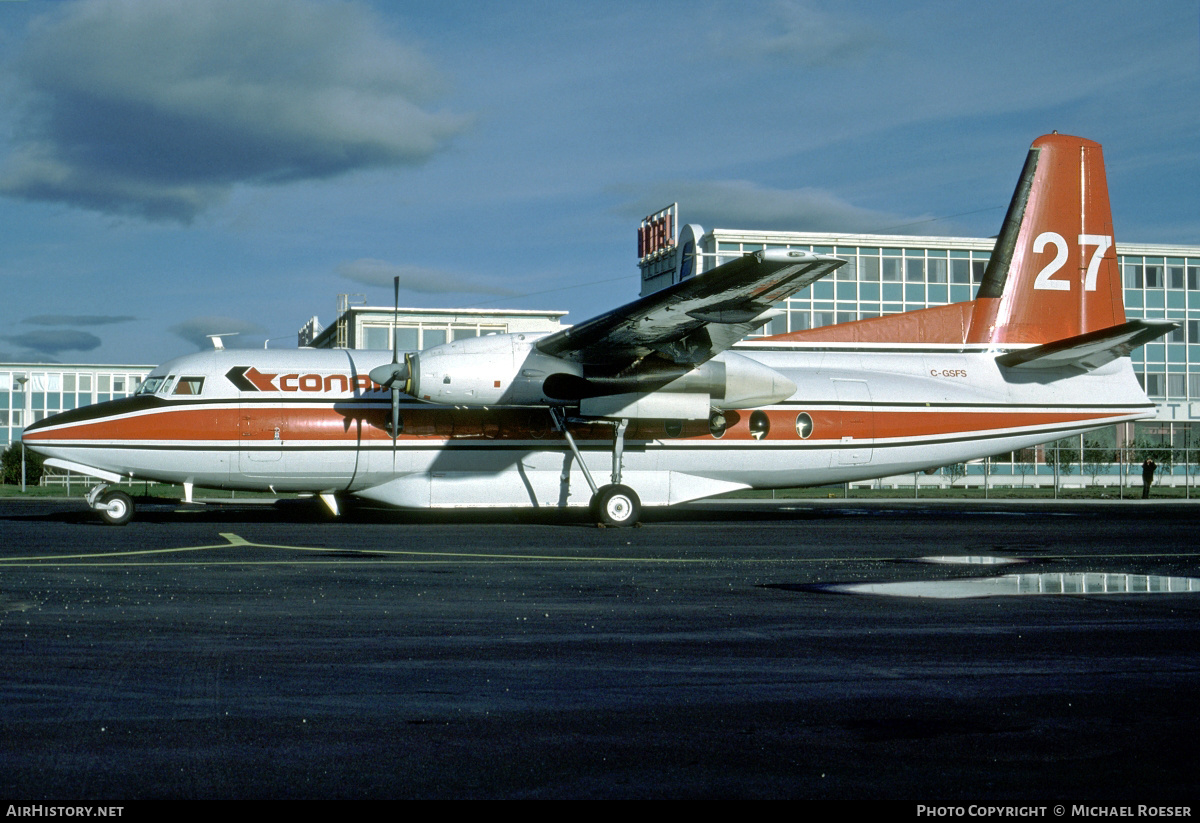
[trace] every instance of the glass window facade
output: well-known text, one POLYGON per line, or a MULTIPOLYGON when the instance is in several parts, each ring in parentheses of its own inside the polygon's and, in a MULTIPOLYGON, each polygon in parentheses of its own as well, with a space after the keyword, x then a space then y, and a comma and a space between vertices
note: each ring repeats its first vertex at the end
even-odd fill
POLYGON ((48 416, 94 403, 129 396, 135 392, 152 366, 109 366, 30 364, 0 364, 0 439, 4 448, 20 438, 20 434, 27 422, 36 422, 48 416))
POLYGON ((990 245, 976 249, 950 249, 929 245, 918 247, 884 247, 876 245, 810 242, 735 242, 718 240, 720 252, 714 257, 716 264, 761 248, 784 248, 831 253, 848 260, 831 279, 820 281, 786 302, 786 329, 776 325, 764 330, 764 334, 798 331, 860 319, 971 300, 990 258, 990 245))
MULTIPOLYGON (((442 322, 403 324, 396 327, 397 339, 397 349, 402 352, 417 351, 453 341, 490 334, 507 332, 507 326, 502 324, 470 322, 442 322)), ((392 346, 391 335, 393 325, 373 322, 362 324, 360 336, 361 345, 355 348, 391 350, 392 346)))

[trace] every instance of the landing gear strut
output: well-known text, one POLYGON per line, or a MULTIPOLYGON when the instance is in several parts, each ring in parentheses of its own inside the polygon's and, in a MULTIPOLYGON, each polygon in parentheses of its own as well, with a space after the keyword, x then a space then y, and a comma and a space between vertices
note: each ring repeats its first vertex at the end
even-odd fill
POLYGON ((565 413, 562 409, 551 408, 551 414, 556 426, 564 435, 577 461, 592 492, 589 508, 591 515, 600 526, 621 527, 634 525, 640 516, 641 506, 640 500, 633 489, 621 483, 624 436, 629 423, 629 419, 621 419, 615 426, 611 484, 598 487, 583 460, 577 445, 567 426, 565 413))

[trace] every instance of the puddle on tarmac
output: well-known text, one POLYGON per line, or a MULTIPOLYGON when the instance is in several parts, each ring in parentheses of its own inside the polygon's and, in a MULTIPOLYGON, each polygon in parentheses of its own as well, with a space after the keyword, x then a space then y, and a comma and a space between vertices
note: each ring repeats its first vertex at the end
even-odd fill
POLYGON ((926 556, 914 558, 913 562, 937 564, 985 565, 1000 565, 1027 562, 1019 558, 996 556, 988 556, 978 555, 976 556, 926 556))
POLYGON ((1195 578, 1115 573, 1028 573, 986 578, 972 578, 955 580, 823 585, 819 589, 827 592, 935 599, 960 599, 999 596, 1054 595, 1118 595, 1200 593, 1200 579, 1195 578))

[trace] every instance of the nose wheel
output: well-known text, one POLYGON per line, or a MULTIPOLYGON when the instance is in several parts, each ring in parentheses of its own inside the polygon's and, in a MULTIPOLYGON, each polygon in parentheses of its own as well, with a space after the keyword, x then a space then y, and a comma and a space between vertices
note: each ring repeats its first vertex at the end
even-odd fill
POLYGON ((119 491, 110 491, 101 496, 96 509, 106 524, 113 525, 123 525, 129 522, 134 514, 134 504, 132 498, 126 493, 119 491))
POLYGON ((611 527, 626 527, 636 523, 640 515, 641 503, 635 491, 627 486, 616 484, 611 484, 599 488, 592 498, 590 506, 593 518, 601 525, 611 527))

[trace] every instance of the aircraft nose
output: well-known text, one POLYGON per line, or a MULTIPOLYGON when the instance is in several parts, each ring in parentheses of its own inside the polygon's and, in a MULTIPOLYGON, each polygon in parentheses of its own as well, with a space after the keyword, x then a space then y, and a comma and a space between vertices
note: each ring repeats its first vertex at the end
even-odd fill
POLYGON ((31 423, 23 430, 22 439, 29 444, 51 443, 79 435, 75 427, 126 412, 142 410, 146 407, 146 398, 129 397, 106 401, 59 413, 31 423))
POLYGON ((20 439, 27 441, 37 440, 45 438, 45 429, 52 425, 54 420, 58 415, 54 415, 37 421, 25 426, 20 439))

